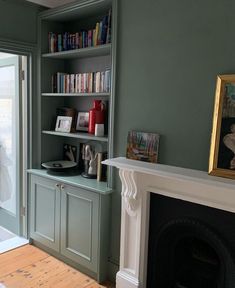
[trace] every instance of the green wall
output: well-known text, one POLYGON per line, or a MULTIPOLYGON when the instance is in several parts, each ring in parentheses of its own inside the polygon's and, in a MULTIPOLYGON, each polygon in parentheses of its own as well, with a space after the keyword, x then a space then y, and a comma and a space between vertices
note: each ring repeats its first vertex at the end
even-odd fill
MULTIPOLYGON (((118 0, 118 31, 117 84, 115 126, 115 156, 125 156, 127 132, 133 130, 161 133, 159 156, 159 163, 184 167, 207 171, 208 163, 216 78, 216 74, 235 73, 235 42, 233 38, 235 26, 235 2, 230 0, 181 0, 177 1, 171 0, 118 0)), ((118 258, 120 208, 118 204, 120 191, 113 196, 113 221, 112 254, 113 258, 118 258)))
POLYGON ((36 5, 24 3, 23 1, 19 0, 0 0, 0 39, 7 39, 11 40, 19 41, 32 44, 36 44, 37 40, 37 15, 40 8, 36 5))
MULTIPOLYGON (((203 170, 207 171, 209 152, 216 74, 235 73, 235 42, 233 38, 235 26, 235 2, 231 0, 181 0, 177 1, 171 0, 118 0, 118 25, 117 84, 115 126, 115 156, 125 156, 126 138, 129 130, 156 132, 161 134, 159 157, 159 163, 203 170)), ((0 0, 0 38, 6 38, 31 43, 36 43, 36 17, 38 10, 37 6, 25 4, 19 0, 0 0)), ((117 180, 117 192, 113 194, 112 217, 111 262, 118 262, 119 250, 120 204, 120 182, 117 180)))

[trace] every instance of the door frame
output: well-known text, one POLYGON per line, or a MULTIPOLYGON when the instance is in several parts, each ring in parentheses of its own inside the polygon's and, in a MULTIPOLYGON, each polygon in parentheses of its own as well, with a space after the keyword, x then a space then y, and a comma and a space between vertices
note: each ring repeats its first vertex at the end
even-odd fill
MULTIPOLYGON (((8 67, 14 67, 15 89, 15 93, 12 99, 13 101, 12 110, 12 114, 15 116, 12 132, 13 145, 15 149, 14 155, 16 160, 20 156, 20 151, 21 147, 20 143, 21 141, 20 139, 21 133, 19 132, 21 127, 20 118, 20 113, 21 108, 20 101, 20 96, 21 92, 19 84, 20 83, 19 79, 20 63, 20 56, 11 53, 12 57, 5 58, 0 60, 0 69, 8 67)), ((12 212, 5 209, 4 208, 0 210, 1 224, 5 224, 4 228, 8 229, 14 233, 19 233, 19 225, 18 221, 19 213, 19 205, 16 205, 15 216, 12 212)), ((16 204, 19 203, 19 193, 17 187, 20 187, 19 183, 20 179, 20 164, 18 160, 15 164, 13 169, 15 176, 15 183, 11 186, 14 191, 16 204)))
MULTIPOLYGON (((29 239, 28 226, 28 184, 27 169, 31 169, 34 161, 33 152, 32 154, 33 132, 32 119, 34 114, 36 113, 35 108, 38 100, 33 101, 33 95, 36 95, 37 90, 36 87, 37 71, 36 67, 37 55, 37 48, 36 44, 25 43, 18 41, 12 41, 0 38, 0 52, 10 53, 22 56, 27 56, 27 71, 24 80, 25 81, 24 86, 26 90, 26 97, 24 97, 24 103, 21 103, 22 107, 22 115, 24 114, 23 120, 22 117, 20 117, 23 122, 21 126, 23 131, 21 141, 23 143, 24 151, 24 157, 22 157, 22 153, 20 153, 20 161, 19 165, 23 168, 20 172, 20 187, 18 209, 17 207, 18 215, 18 226, 19 228, 18 235, 29 239)), ((23 87, 20 87, 22 93, 23 87)))

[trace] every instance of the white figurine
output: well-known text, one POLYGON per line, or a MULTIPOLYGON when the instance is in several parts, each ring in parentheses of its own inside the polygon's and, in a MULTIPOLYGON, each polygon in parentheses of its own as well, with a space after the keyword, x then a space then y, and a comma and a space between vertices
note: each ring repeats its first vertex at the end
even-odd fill
POLYGON ((97 174, 97 160, 98 156, 97 147, 98 146, 87 144, 83 146, 82 157, 82 158, 84 161, 85 168, 84 171, 83 176, 89 178, 89 176, 94 179, 97 174))
POLYGON ((230 149, 234 154, 234 156, 230 162, 230 169, 235 169, 235 124, 232 124, 230 128, 230 129, 232 133, 230 133, 224 136, 223 141, 226 147, 230 149))
POLYGON ((97 175, 97 157, 98 153, 95 153, 90 150, 90 159, 88 173, 90 175, 97 175))

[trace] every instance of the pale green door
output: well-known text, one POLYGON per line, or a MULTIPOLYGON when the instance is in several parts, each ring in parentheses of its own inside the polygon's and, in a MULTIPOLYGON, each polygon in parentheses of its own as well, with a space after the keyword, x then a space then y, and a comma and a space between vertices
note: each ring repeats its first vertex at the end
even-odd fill
POLYGON ((20 133, 19 104, 19 56, 5 53, 0 53, 0 225, 14 233, 19 234, 19 199, 20 187, 19 182, 20 152, 20 144, 19 137, 20 133))

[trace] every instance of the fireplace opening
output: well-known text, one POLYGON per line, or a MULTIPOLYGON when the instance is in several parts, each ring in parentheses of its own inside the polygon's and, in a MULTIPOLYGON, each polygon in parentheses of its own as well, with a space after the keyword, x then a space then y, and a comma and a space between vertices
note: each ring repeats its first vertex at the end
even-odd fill
MULTIPOLYGON (((215 228, 219 223, 214 222, 212 226, 208 222, 211 212, 218 213, 222 217, 224 212, 216 209, 205 207, 187 202, 157 195, 157 205, 153 206, 151 201, 150 220, 149 249, 148 254, 148 270, 147 287, 151 288, 155 287, 160 288, 235 288, 235 269, 233 248, 226 239, 227 234, 222 236, 220 228, 216 230, 215 228), (172 203, 180 206, 174 209, 172 203), (163 211, 166 215, 160 215, 163 211), (206 212, 208 217, 204 217, 206 212), (202 213, 201 209, 206 211, 202 213), (199 213, 198 217, 195 216, 199 213), (158 217, 155 217, 157 213, 158 217)), ((235 216, 231 213, 229 213, 231 217, 235 216)), ((235 237, 232 242, 235 241, 235 237)))
POLYGON ((175 273, 173 281, 173 286, 180 288, 181 287, 207 287, 216 288, 218 287, 217 283, 221 282, 221 263, 219 258, 214 249, 205 242, 200 239, 193 237, 187 237, 179 242, 175 248, 175 252, 173 256, 174 257, 173 270, 175 273))

